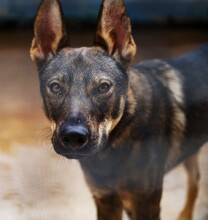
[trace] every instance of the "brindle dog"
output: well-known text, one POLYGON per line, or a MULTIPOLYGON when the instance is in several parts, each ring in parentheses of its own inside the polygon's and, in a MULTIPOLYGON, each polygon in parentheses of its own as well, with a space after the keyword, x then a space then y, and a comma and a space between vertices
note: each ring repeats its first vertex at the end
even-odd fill
POLYGON ((99 16, 99 20, 93 47, 70 48, 68 35, 63 20, 63 16, 59 0, 42 0, 35 22, 34 38, 31 49, 32 60, 37 64, 39 74, 41 94, 46 115, 53 124, 53 131, 52 142, 56 152, 70 159, 78 159, 81 165, 97 206, 97 215, 99 220, 122 220, 122 209, 126 210, 131 220, 160 220, 160 203, 163 185, 163 177, 166 172, 183 161, 188 172, 188 198, 185 206, 178 219, 191 219, 196 196, 197 196, 199 174, 196 155, 199 149, 208 140, 208 45, 186 55, 175 59, 162 59, 146 61, 134 66, 130 64, 136 52, 136 47, 131 32, 130 20, 122 0, 103 0, 99 16))

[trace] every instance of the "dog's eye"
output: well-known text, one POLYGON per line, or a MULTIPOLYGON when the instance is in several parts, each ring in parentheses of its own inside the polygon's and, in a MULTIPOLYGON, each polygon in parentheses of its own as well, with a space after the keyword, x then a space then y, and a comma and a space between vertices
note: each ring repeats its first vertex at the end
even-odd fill
POLYGON ((58 84, 58 83, 54 82, 49 85, 50 91, 54 94, 60 93, 62 90, 61 86, 58 84))
POLYGON ((98 92, 104 94, 102 93, 107 93, 110 89, 111 88, 111 84, 107 82, 104 82, 100 84, 98 88, 98 92))

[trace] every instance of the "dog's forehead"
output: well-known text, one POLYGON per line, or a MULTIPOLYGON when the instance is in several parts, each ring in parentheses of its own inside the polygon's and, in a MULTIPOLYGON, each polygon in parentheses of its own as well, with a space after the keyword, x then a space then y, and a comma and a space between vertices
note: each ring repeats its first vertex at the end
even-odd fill
POLYGON ((92 53, 96 51, 100 51, 96 48, 92 47, 86 47, 72 48, 68 47, 66 48, 65 48, 61 51, 66 55, 71 56, 73 57, 74 55, 74 57, 78 55, 86 56, 87 55, 90 53, 92 53))
POLYGON ((69 63, 77 64, 81 63, 83 65, 88 64, 88 65, 96 63, 102 63, 106 61, 106 62, 112 60, 107 55, 101 48, 97 47, 83 47, 79 48, 66 48, 61 51, 61 55, 63 59, 64 59, 66 63, 71 62, 69 63))
POLYGON ((60 51, 47 65, 45 71, 43 75, 47 77, 50 77, 58 73, 71 76, 81 76, 85 75, 88 78, 99 74, 103 76, 107 75, 112 78, 116 77, 120 77, 123 73, 123 72, 114 60, 102 49, 98 47, 83 47, 79 48, 65 48, 60 51))
POLYGON ((96 54, 100 52, 101 54, 102 50, 98 47, 80 47, 78 48, 64 48, 63 51, 67 54, 71 56, 73 56, 82 55, 82 56, 86 57, 87 55, 96 54))

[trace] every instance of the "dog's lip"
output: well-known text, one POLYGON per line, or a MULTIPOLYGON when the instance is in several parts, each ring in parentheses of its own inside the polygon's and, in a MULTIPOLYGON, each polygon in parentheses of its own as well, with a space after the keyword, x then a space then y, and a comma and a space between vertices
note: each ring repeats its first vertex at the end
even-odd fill
POLYGON ((75 153, 70 152, 66 153, 57 153, 60 154, 62 156, 63 156, 69 159, 74 159, 79 160, 88 158, 93 156, 97 153, 96 152, 92 152, 87 154, 87 153, 85 154, 77 152, 75 153))
POLYGON ((63 156, 69 159, 74 159, 78 160, 87 158, 93 155, 82 154, 76 153, 66 153, 64 154, 60 154, 63 156))
POLYGON ((87 152, 73 151, 68 150, 63 147, 62 147, 59 145, 53 145, 54 150, 60 155, 65 157, 69 159, 76 159, 78 160, 88 158, 94 156, 97 152, 97 150, 91 150, 87 152))

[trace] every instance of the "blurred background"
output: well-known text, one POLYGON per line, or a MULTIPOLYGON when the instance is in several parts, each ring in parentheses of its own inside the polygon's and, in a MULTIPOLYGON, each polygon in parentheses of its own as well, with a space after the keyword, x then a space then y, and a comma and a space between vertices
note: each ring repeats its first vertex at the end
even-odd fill
MULTIPOLYGON (((208 0, 125 0, 126 4, 129 14, 131 15, 132 21, 136 22, 149 23, 161 23, 165 24, 173 22, 179 23, 184 22, 194 23, 199 22, 207 22, 208 16, 208 0)), ((16 25, 23 26, 32 22, 36 12, 37 6, 40 2, 39 0, 30 0, 26 1, 22 0, 1 0, 0 5, 0 14, 1 24, 8 23, 12 23, 16 25)), ((96 0, 78 0, 74 1, 66 0, 62 0, 63 9, 66 17, 89 22, 90 21, 94 23, 94 19, 96 18, 100 3, 100 1, 96 0)))
MULTIPOLYGON (((50 125, 43 114, 39 92, 38 78, 35 65, 31 62, 29 53, 33 32, 33 21, 41 0, 0 0, 0 134, 0 219, 9 220, 76 220, 80 219, 95 220, 96 213, 92 198, 85 183, 79 164, 75 161, 69 161, 56 155, 53 151, 50 141, 50 125)), ((128 12, 132 20, 133 34, 138 50, 134 63, 146 59, 178 56, 208 42, 208 0, 125 0, 128 12)), ((92 45, 93 36, 95 29, 100 0, 59 0, 61 1, 69 30, 72 47, 92 45)), ((182 165, 168 174, 165 179, 165 189, 162 200, 162 220, 174 220, 182 208, 185 199, 186 189, 186 174, 182 165)), ((208 145, 201 150, 199 157, 201 173, 200 190, 195 209, 194 220, 208 220, 208 145)))

